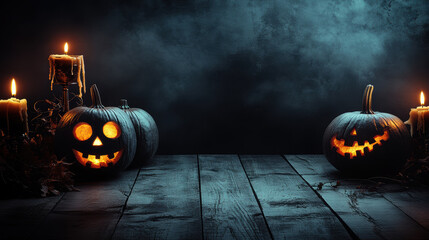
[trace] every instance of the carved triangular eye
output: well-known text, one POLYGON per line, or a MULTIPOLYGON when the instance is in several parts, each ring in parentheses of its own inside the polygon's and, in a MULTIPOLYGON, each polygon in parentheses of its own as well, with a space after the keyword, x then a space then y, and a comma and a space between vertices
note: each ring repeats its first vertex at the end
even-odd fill
POLYGON ((351 135, 356 136, 357 134, 356 129, 353 129, 350 134, 351 135))

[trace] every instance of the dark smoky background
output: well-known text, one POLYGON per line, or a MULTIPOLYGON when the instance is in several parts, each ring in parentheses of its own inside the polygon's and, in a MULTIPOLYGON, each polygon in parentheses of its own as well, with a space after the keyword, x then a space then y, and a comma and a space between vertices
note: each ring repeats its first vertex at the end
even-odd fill
MULTIPOLYGON (((404 120, 408 119, 409 108, 419 105, 419 92, 426 91, 429 99, 429 2, 425 0, 409 1, 398 0, 384 1, 357 0, 351 1, 332 0, 320 1, 239 1, 91 1, 19 2, 1 6, 1 35, 0 94, 2 99, 10 97, 10 79, 15 76, 18 86, 18 97, 27 99, 31 106, 37 99, 52 98, 48 77, 48 56, 53 53, 63 53, 63 46, 66 41, 70 44, 69 54, 83 54, 85 58, 87 85, 97 83, 105 106, 118 106, 120 98, 126 98, 131 106, 145 109, 155 118, 160 131, 160 154, 184 153, 321 153, 321 140, 325 128, 334 117, 344 112, 360 110, 363 89, 369 82, 375 86, 373 106, 375 110, 392 113, 404 120)), ((89 94, 85 94, 85 105, 91 105, 89 94)))

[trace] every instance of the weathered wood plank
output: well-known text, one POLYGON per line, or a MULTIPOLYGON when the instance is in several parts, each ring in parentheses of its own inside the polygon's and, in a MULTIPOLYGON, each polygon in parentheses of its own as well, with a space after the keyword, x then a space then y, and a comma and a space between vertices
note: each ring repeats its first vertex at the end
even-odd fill
POLYGON ((200 202, 197 155, 189 155, 181 156, 175 155, 173 156, 157 156, 153 163, 142 168, 123 215, 118 225, 114 234, 113 239, 202 239, 202 234, 200 207, 200 202))
POLYGON ((36 239, 109 239, 113 233, 116 225, 122 213, 123 207, 130 193, 138 173, 138 169, 133 169, 121 173, 121 175, 113 179, 86 183, 78 187, 81 192, 67 192, 41 225, 36 235, 36 239))
POLYGON ((271 239, 270 233, 252 190, 246 175, 242 167, 238 156, 234 155, 200 155, 199 160, 201 188, 202 211, 204 238, 207 239, 271 239))
POLYGON ((45 198, 17 199, 12 199, 0 200, 0 239, 30 239, 32 235, 36 230, 39 225, 61 198, 62 195, 58 196, 45 198))
POLYGON ((286 155, 287 161, 292 164, 293 167, 297 170, 300 175, 321 175, 327 178, 334 180, 338 179, 342 177, 339 171, 334 168, 326 159, 323 155, 296 155, 294 156, 290 155, 286 155), (289 159, 293 160, 293 164, 289 159))
POLYGON ((381 194, 387 199, 409 216, 415 220, 426 229, 429 230, 429 188, 415 188, 409 189, 398 192, 394 191, 395 192, 386 191, 381 194))
POLYGON ((351 238, 347 231, 338 219, 316 194, 280 155, 271 155, 269 156, 240 156, 243 165, 259 201, 262 207, 263 212, 273 235, 274 239, 349 239, 351 238))
POLYGON ((287 160, 308 183, 316 188, 319 182, 326 183, 335 180, 340 180, 341 186, 338 187, 325 184, 322 189, 317 191, 329 205, 347 224, 359 238, 364 239, 428 239, 429 232, 385 198, 380 193, 367 191, 362 191, 356 187, 362 184, 368 184, 364 181, 342 179, 334 167, 329 164, 323 155, 312 156, 307 156, 299 155, 297 156, 286 156, 287 160))

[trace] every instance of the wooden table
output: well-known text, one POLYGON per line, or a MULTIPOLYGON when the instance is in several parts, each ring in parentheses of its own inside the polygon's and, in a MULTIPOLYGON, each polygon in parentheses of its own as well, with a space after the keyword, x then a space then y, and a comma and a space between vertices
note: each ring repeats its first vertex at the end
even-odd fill
POLYGON ((154 163, 140 169, 128 170, 116 179, 79 184, 80 192, 69 192, 57 197, 34 199, 13 199, 0 201, 0 239, 173 239, 429 239, 429 188, 423 186, 408 188, 389 180, 382 180, 392 184, 378 184, 379 179, 345 179, 320 155, 170 155, 156 157, 154 163))

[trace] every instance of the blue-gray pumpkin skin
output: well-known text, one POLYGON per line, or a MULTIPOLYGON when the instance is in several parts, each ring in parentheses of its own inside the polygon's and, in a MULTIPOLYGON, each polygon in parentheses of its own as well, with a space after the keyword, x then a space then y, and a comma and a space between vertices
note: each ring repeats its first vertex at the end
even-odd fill
POLYGON ((122 99, 120 107, 130 118, 133 124, 136 133, 137 141, 137 148, 135 157, 132 166, 140 166, 146 163, 152 159, 156 152, 158 148, 159 140, 159 135, 157 126, 154 120, 151 115, 142 109, 138 108, 131 108, 129 107, 126 99, 122 99))

